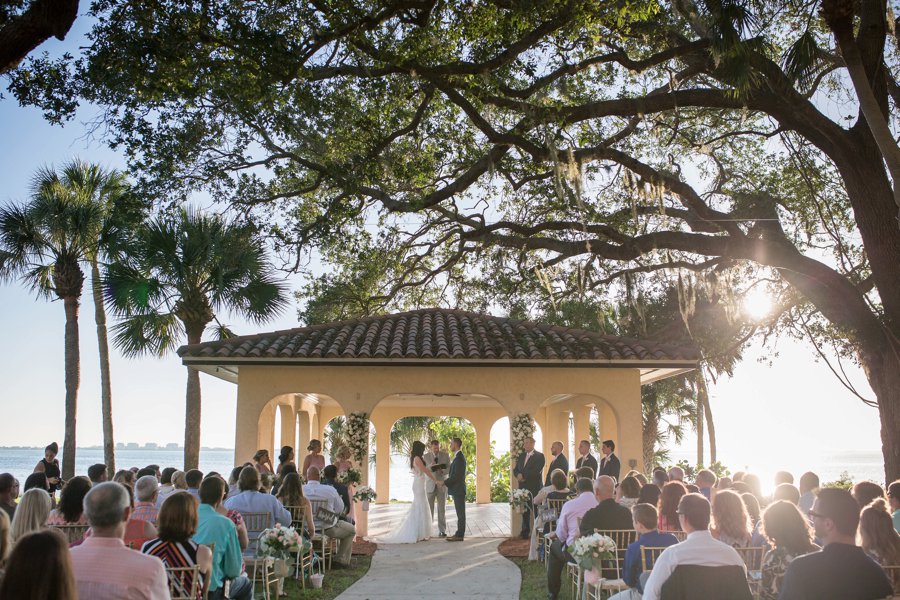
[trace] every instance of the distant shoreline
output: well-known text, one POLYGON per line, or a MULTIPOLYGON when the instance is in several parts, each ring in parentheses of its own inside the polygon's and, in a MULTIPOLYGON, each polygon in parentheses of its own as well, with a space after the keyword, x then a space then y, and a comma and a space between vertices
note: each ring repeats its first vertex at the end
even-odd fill
MULTIPOLYGON (((147 447, 142 446, 138 447, 116 447, 115 452, 129 451, 152 452, 158 451, 162 452, 183 451, 183 447, 170 448, 164 447, 147 447)), ((43 451, 44 446, 0 446, 0 451, 5 450, 38 450, 43 451)), ((234 448, 210 447, 201 447, 200 451, 234 451, 234 448)), ((103 450, 103 446, 98 446, 76 447, 76 451, 81 450, 103 450)))

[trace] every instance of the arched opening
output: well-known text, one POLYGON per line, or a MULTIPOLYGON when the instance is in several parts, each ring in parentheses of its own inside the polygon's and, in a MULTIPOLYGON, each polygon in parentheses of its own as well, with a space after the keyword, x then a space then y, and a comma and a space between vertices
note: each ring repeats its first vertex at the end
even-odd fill
POLYGON ((562 441, 567 450, 570 467, 574 469, 576 462, 580 455, 578 450, 580 441, 585 440, 589 441, 591 454, 599 460, 601 456, 600 447, 602 442, 609 439, 614 440, 618 449, 623 445, 640 456, 642 439, 620 440, 619 429, 619 419, 611 403, 601 396, 589 394, 558 394, 548 398, 540 405, 545 412, 545 420, 550 430, 548 437, 562 441))

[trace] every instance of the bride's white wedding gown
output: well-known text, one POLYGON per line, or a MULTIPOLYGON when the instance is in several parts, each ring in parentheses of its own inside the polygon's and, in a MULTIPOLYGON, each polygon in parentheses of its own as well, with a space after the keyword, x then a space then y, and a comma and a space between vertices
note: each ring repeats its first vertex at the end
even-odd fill
POLYGON ((432 515, 428 504, 426 490, 426 483, 428 476, 416 469, 413 480, 413 502, 400 525, 391 533, 376 539, 378 544, 394 544, 413 543, 429 539, 432 534, 432 515))

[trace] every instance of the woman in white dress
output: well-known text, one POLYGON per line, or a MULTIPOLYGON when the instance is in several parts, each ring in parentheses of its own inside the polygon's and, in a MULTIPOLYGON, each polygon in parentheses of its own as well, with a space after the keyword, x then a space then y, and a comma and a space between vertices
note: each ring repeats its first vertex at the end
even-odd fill
POLYGON ((427 500, 426 487, 426 480, 430 478, 438 486, 443 485, 426 466, 422 457, 425 450, 425 444, 417 440, 413 445, 410 460, 411 468, 413 475, 413 502, 400 525, 391 534, 375 539, 378 544, 390 544, 413 543, 429 539, 432 534, 432 514, 427 500))

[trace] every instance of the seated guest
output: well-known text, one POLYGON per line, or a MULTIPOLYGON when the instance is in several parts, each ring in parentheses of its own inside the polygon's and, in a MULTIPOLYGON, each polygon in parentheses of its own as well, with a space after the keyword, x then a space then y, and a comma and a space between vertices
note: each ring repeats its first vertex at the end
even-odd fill
POLYGON ((709 500, 711 500, 712 490, 717 485, 717 477, 711 470, 703 469, 696 473, 695 481, 700 493, 709 500))
POLYGON ((760 479, 757 475, 750 473, 746 473, 742 481, 748 488, 743 491, 748 491, 755 496, 761 505, 765 505, 765 499, 762 493, 761 483, 760 479))
POLYGON ((821 489, 809 514, 813 522, 816 538, 823 541, 823 550, 795 558, 788 568, 783 580, 779 600, 847 600, 869 600, 882 599, 892 595, 892 586, 883 570, 855 544, 857 528, 859 523, 859 506, 853 496, 845 490, 834 488, 821 489))
POLYGON ((0 474, 0 507, 7 515, 11 521, 14 515, 16 508, 16 502, 19 492, 19 487, 18 482, 12 474, 8 473, 0 474))
POLYGON ((712 513, 713 525, 710 530, 714 538, 735 548, 741 548, 750 546, 752 526, 747 510, 740 495, 732 491, 724 490, 716 495, 712 507, 712 513))
MULTIPOLYGON (((334 564, 341 568, 349 567, 352 550, 352 542, 356 532, 354 525, 346 521, 339 520, 335 523, 324 523, 318 519, 318 515, 313 515, 315 529, 328 536, 339 540, 339 548, 336 554, 334 564)), ((303 487, 303 494, 312 502, 324 502, 325 508, 339 515, 344 511, 344 503, 337 491, 331 486, 323 485, 320 481, 320 470, 316 467, 310 467, 307 472, 307 483, 303 487)))
POLYGON ((758 499, 751 492, 745 492, 740 494, 746 508, 752 524, 755 526, 760 522, 761 516, 761 508, 758 499))
POLYGON ((686 487, 679 481, 670 481, 663 486, 660 497, 658 506, 659 518, 658 529, 661 531, 675 531, 680 530, 680 522, 677 513, 678 507, 680 500, 687 492, 686 487))
POLYGON ((860 544, 867 554, 882 566, 900 565, 900 535, 894 529, 890 514, 885 499, 879 497, 863 509, 860 516, 859 531, 860 544))
POLYGON ((158 484, 160 479, 159 474, 158 467, 154 465, 155 466, 148 466, 141 469, 135 474, 135 482, 142 477, 147 476, 152 476, 156 479, 158 484))
POLYGON ((336 481, 337 475, 337 470, 336 466, 332 464, 327 466, 321 470, 320 482, 324 485, 328 485, 335 488, 344 503, 345 508, 343 514, 347 515, 352 505, 350 500, 347 486, 344 485, 336 481))
POLYGON ((196 543, 206 545, 215 544, 209 588, 209 598, 213 600, 225 600, 225 587, 224 582, 226 578, 230 580, 230 592, 228 598, 240 600, 252 600, 252 585, 248 578, 242 575, 242 553, 236 529, 232 521, 218 512, 226 492, 225 482, 220 478, 213 477, 202 480, 200 487, 200 504, 198 508, 198 521, 197 530, 193 538, 196 543))
MULTIPOLYGON (((291 515, 274 496, 260 492, 260 475, 258 470, 252 467, 245 467, 241 472, 239 479, 240 493, 226 500, 225 507, 242 513, 257 512, 267 512, 271 514, 273 519, 272 526, 276 522, 288 527, 291 523, 291 515)), ((250 531, 250 535, 261 533, 257 531, 250 531)))
POLYGON ((714 486, 716 490, 727 489, 731 489, 733 482, 732 478, 726 476, 724 477, 720 477, 714 486))
MULTIPOLYGON (((226 517, 233 522, 236 528, 240 547, 243 553, 249 546, 249 535, 243 517, 239 511, 227 509, 223 504, 227 498, 227 491, 228 485, 222 477, 218 475, 212 475, 221 480, 226 490, 225 496, 223 496, 221 503, 216 506, 216 511, 221 515, 226 517)), ((210 477, 211 475, 207 474, 205 479, 210 477)))
POLYGON ((777 471, 774 476, 774 486, 776 487, 784 483, 790 484, 794 484, 794 479, 793 475, 789 472, 785 471, 777 471))
POLYGON ((738 482, 742 482, 744 477, 747 474, 743 471, 736 471, 732 476, 733 483, 738 482))
POLYGON ((700 491, 699 487, 694 484, 686 484, 685 486, 688 493, 700 493, 700 491))
POLYGON ((799 489, 792 484, 788 483, 782 483, 777 485, 773 493, 772 500, 773 502, 781 500, 786 500, 798 506, 801 495, 799 489))
MULTIPOLYGON (((670 533, 661 533, 657 530, 658 516, 656 507, 650 504, 637 504, 632 509, 633 527, 639 534, 639 538, 627 546, 621 578, 630 588, 613 596, 609 600, 641 600, 643 586, 639 579, 643 569, 642 565, 641 546, 650 547, 668 547, 678 543, 678 539, 670 533)), ((652 567, 651 563, 648 567, 652 567)))
POLYGON ((131 513, 128 493, 123 485, 113 482, 105 482, 93 486, 84 499, 84 509, 93 534, 71 550, 71 556, 79 598, 95 600, 118 600, 124 598, 135 599, 162 600, 170 598, 165 570, 161 561, 132 550, 122 542, 131 513))
POLYGON ((133 518, 145 521, 156 525, 158 512, 157 505, 157 499, 159 488, 158 481, 154 475, 146 475, 139 478, 136 482, 134 490, 135 500, 135 504, 133 514, 133 518))
POLYGON ((179 470, 172 474, 172 483, 174 491, 187 491, 188 487, 185 478, 185 472, 179 470))
POLYGON ((638 497, 638 503, 644 503, 651 504, 655 507, 658 506, 661 490, 655 483, 648 483, 642 487, 638 497))
POLYGON ((593 484, 594 495, 597 502, 596 506, 587 511, 583 516, 580 529, 581 535, 590 535, 596 530, 631 530, 633 521, 631 511, 615 501, 615 481, 611 476, 601 475, 593 484))
POLYGON ((805 515, 811 510, 815 499, 815 494, 820 485, 819 476, 812 472, 807 472, 800 476, 799 485, 799 490, 801 495, 799 505, 801 512, 805 515))
POLYGON ((260 473, 260 483, 259 492, 266 494, 271 494, 274 488, 275 482, 275 477, 274 473, 260 473))
POLYGON ((881 486, 871 481, 860 481, 854 485, 851 492, 853 497, 857 502, 860 509, 864 508, 877 498, 885 498, 885 493, 881 486))
POLYGON ((105 464, 95 464, 88 467, 87 474, 93 485, 94 484, 100 483, 108 481, 108 471, 105 464))
POLYGON ((784 500, 778 500, 769 505, 763 515, 762 522, 762 532, 770 548, 765 554, 762 565, 761 600, 777 600, 785 572, 793 560, 798 557, 821 549, 812 541, 812 531, 806 518, 794 504, 784 500))
POLYGON ((230 475, 227 483, 228 487, 227 497, 229 498, 240 493, 238 482, 240 474, 244 467, 249 465, 244 465, 238 466, 233 469, 230 475))
POLYGON ((288 472, 284 477, 277 498, 286 507, 303 507, 304 511, 304 525, 308 535, 315 535, 315 527, 310 503, 308 498, 304 497, 302 481, 300 477, 296 472, 292 473, 288 472))
MULTIPOLYGON (((753 494, 750 488, 747 484, 742 481, 734 481, 731 487, 732 490, 742 495, 745 494, 753 494)), ((757 501, 759 503, 758 498, 757 501)))
POLYGON ((29 533, 40 530, 45 528, 51 508, 51 500, 49 494, 42 488, 33 488, 24 493, 11 523, 11 536, 13 543, 17 542, 20 538, 29 533))
POLYGON ((680 499, 677 512, 681 529, 688 534, 684 542, 670 546, 659 555, 644 586, 643 600, 659 600, 663 585, 679 565, 696 565, 713 567, 728 566, 738 566, 745 569, 743 560, 734 548, 713 538, 709 531, 711 509, 709 501, 700 494, 687 494, 680 499))
POLYGON ((656 485, 661 490, 665 484, 669 481, 668 473, 664 468, 660 467, 655 467, 652 473, 652 483, 656 485))
POLYGON ((119 483, 128 487, 133 487, 135 479, 135 472, 128 470, 121 470, 116 472, 113 478, 113 481, 119 483))
POLYGON ((69 480, 62 489, 57 507, 51 511, 47 520, 47 525, 57 525, 74 524, 81 525, 88 524, 83 511, 83 499, 90 489, 92 484, 87 477, 78 476, 69 480))
POLYGON ((27 476, 25 482, 23 489, 23 494, 32 489, 41 489, 49 493, 50 487, 49 481, 45 473, 33 473, 27 476))
POLYGON ((177 469, 171 467, 167 467, 162 471, 157 495, 156 504, 157 509, 161 507, 163 501, 175 491, 174 485, 172 483, 172 477, 177 471, 177 469))
POLYGON ((673 466, 668 471, 668 481, 678 481, 684 483, 684 471, 681 467, 673 466))
POLYGON ((12 544, 11 533, 11 521, 4 511, 0 511, 0 579, 2 579, 3 574, 12 544))
POLYGON ((552 600, 558 599, 561 584, 561 576, 567 562, 573 559, 566 549, 572 544, 579 533, 578 521, 584 517, 589 510, 597 506, 597 500, 594 494, 594 483, 589 478, 579 478, 575 486, 576 497, 563 505, 557 523, 556 530, 547 535, 547 539, 551 540, 550 553, 548 563, 548 597, 552 600))
POLYGON ((641 485, 635 477, 631 476, 626 476, 617 487, 615 499, 617 503, 629 509, 637 504, 640 493, 641 485))
POLYGON ((203 479, 203 473, 195 468, 185 473, 185 482, 187 486, 187 491, 199 504, 199 487, 203 479))
POLYGON ((298 475, 298 473, 295 463, 288 463, 282 467, 279 475, 276 480, 275 486, 273 487, 272 494, 277 496, 285 478, 289 474, 293 473, 298 475))
MULTIPOLYGON (((155 526, 149 522, 135 517, 133 512, 134 500, 134 490, 130 486, 119 484, 124 488, 128 497, 129 507, 131 510, 122 538, 124 544, 131 549, 139 550, 144 542, 157 536, 157 532, 155 526)), ((86 532, 86 538, 93 535, 93 527, 86 532)))
POLYGON ((892 483, 888 486, 887 495, 889 500, 892 513, 892 520, 895 530, 900 534, 900 479, 892 483))
MULTIPOLYGON (((202 545, 191 539, 196 532, 198 524, 198 511, 196 499, 184 492, 173 493, 163 504, 158 514, 158 536, 144 543, 140 552, 159 558, 167 568, 179 568, 199 566, 200 573, 204 580, 210 575, 212 564, 212 554, 208 546, 202 545)), ((186 588, 192 582, 184 582, 186 588)), ((156 476, 150 476, 154 481, 156 476)))
POLYGON ((537 505, 543 504, 547 499, 563 500, 569 497, 570 490, 567 488, 568 480, 566 473, 559 469, 555 469, 550 475, 550 485, 541 489, 534 499, 534 504, 537 505))
POLYGON ((78 600, 78 595, 73 574, 73 568, 65 537, 54 531, 38 531, 27 534, 18 541, 6 564, 6 571, 0 582, 0 600, 78 600))

